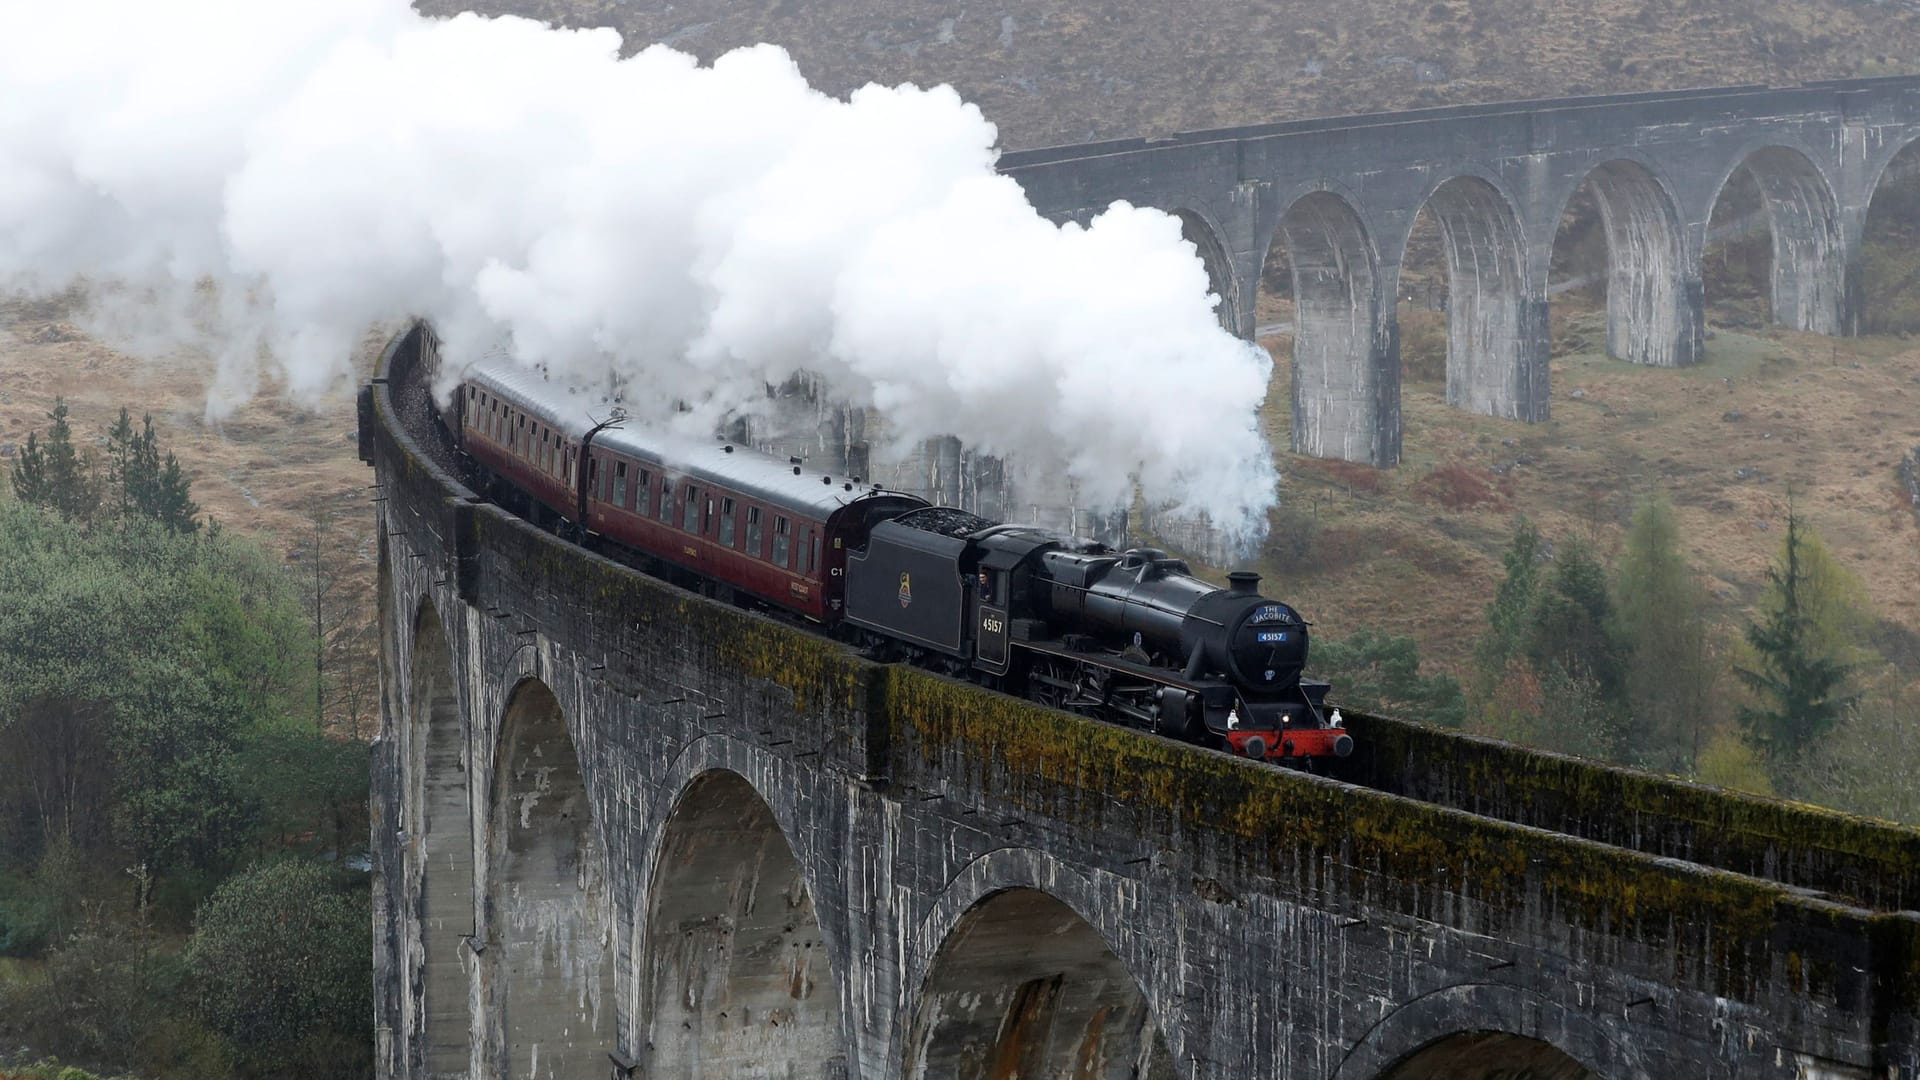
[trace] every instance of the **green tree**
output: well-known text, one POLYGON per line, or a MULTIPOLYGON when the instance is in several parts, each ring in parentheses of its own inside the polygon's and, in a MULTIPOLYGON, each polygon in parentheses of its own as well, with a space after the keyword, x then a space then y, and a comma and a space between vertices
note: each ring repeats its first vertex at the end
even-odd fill
POLYGON ((1704 612, 1707 599, 1680 549, 1680 527, 1670 503, 1662 493, 1643 498, 1634 515, 1614 577, 1616 635, 1625 661, 1624 682, 1625 704, 1621 735, 1623 754, 1635 764, 1665 771, 1691 773, 1711 733, 1716 675, 1704 612))
POLYGON ((369 777, 365 744, 326 735, 302 723, 289 722, 269 727, 250 739, 240 756, 240 767, 250 799, 260 807, 261 848, 289 848, 304 842, 310 849, 327 851, 336 861, 365 846, 367 831, 369 777))
POLYGON ((1364 627, 1342 641, 1316 641, 1311 660, 1314 675, 1332 682, 1334 699, 1357 709, 1402 715, 1440 726, 1461 727, 1465 717, 1465 704, 1459 682, 1446 675, 1421 676, 1417 643, 1410 637, 1388 635, 1364 627))
POLYGON ((1521 651, 1529 613, 1532 609, 1538 580, 1542 538, 1537 530, 1524 516, 1517 521, 1514 535, 1502 557, 1506 574, 1486 612, 1488 628, 1476 646, 1475 698, 1485 700, 1506 676, 1509 660, 1521 651))
POLYGON ((122 406, 115 422, 107 431, 107 472, 106 483, 107 495, 113 502, 113 510, 122 518, 132 513, 134 502, 134 490, 139 485, 138 436, 133 428, 128 408, 122 406))
POLYGON ((326 869, 311 863, 284 862, 251 869, 225 882, 199 909, 188 955, 201 991, 201 1011, 207 1023, 227 1038, 251 1072, 309 1077, 365 1076, 371 1069, 371 1042, 366 1031, 371 1009, 370 911, 365 893, 345 891, 326 869))
POLYGON ((109 842, 163 875, 177 868, 218 868, 249 844, 257 808, 234 754, 277 718, 288 717, 310 695, 307 668, 293 659, 312 653, 297 599, 270 558, 231 538, 194 540, 139 517, 90 531, 29 506, 0 505, 0 655, 0 744, 13 768, 0 771, 0 822, 27 822, 32 830, 8 829, 6 848, 31 854, 60 834, 87 848, 109 842))
POLYGON ((1768 571, 1769 593, 1762 606, 1762 619, 1748 625, 1744 636, 1754 655, 1753 665, 1736 667, 1736 675, 1755 695, 1757 703, 1740 707, 1739 718, 1750 740, 1766 753, 1776 776, 1789 773, 1800 765, 1806 750, 1833 728, 1853 699, 1845 689, 1851 665, 1831 653, 1832 643, 1820 641, 1821 633, 1812 613, 1829 607, 1828 599, 1818 594, 1818 583, 1806 560, 1809 528, 1790 506, 1787 531, 1778 562, 1768 571))
POLYGON ((198 531, 198 507, 191 497, 191 485, 173 452, 167 451, 163 461, 150 412, 144 416, 140 430, 134 430, 129 412, 124 406, 107 434, 108 490, 121 516, 139 515, 152 519, 172 531, 186 533, 198 531))
POLYGON ((67 521, 89 522, 99 502, 99 492, 90 465, 73 444, 68 408, 63 398, 57 397, 48 417, 52 422, 44 443, 32 432, 10 475, 16 496, 23 502, 53 510, 67 521))
POLYGON ((199 528, 198 514, 200 509, 190 496, 191 482, 186 477, 174 453, 169 450, 155 480, 151 501, 148 507, 148 515, 175 533, 195 533, 199 528))
POLYGON ((1472 708, 1479 729, 1502 738, 1585 756, 1611 758, 1617 750, 1619 701, 1625 666, 1614 635, 1606 572, 1584 541, 1563 541, 1549 568, 1543 569, 1543 539, 1523 517, 1502 559, 1508 572, 1487 610, 1488 629, 1477 646, 1472 708))
POLYGON ((10 470, 10 479, 16 498, 29 505, 46 506, 49 500, 46 467, 47 456, 39 441, 38 433, 29 431, 25 445, 10 470))
POLYGON ((1552 573, 1544 588, 1537 588, 1526 621, 1525 654, 1536 669, 1544 674, 1558 671, 1575 678, 1591 680, 1602 700, 1617 700, 1624 677, 1624 666, 1613 633, 1613 610, 1605 571, 1588 544, 1576 538, 1565 541, 1556 554, 1552 573))

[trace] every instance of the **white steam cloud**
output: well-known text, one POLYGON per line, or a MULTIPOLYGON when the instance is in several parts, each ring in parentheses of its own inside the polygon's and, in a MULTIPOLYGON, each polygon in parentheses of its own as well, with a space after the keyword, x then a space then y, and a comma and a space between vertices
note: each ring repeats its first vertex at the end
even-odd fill
POLYGON ((1205 269, 1170 215, 1117 203, 1087 227, 1050 225, 994 167, 996 129, 950 88, 868 87, 841 101, 810 90, 785 51, 766 45, 726 54, 709 67, 663 46, 623 59, 613 31, 563 31, 515 18, 425 19, 400 0, 0 0, 0 291, 47 291, 86 281, 120 340, 149 350, 196 343, 221 357, 208 410, 215 416, 255 393, 265 371, 303 398, 340 388, 353 345, 371 322, 416 314, 433 319, 456 360, 507 339, 518 358, 580 381, 625 380, 629 404, 696 402, 699 420, 756 407, 767 385, 807 369, 911 435, 955 434, 978 449, 1065 471, 1089 503, 1125 504, 1139 487, 1233 531, 1259 531, 1276 479, 1255 415, 1270 376, 1265 353, 1217 328, 1205 269))

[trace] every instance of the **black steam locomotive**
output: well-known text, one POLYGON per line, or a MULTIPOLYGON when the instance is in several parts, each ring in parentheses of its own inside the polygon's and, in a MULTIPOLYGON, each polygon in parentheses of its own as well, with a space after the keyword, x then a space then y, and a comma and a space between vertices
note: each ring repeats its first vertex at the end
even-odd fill
POLYGON ((1003 524, 855 480, 808 474, 796 458, 786 462, 734 445, 684 441, 591 420, 584 396, 509 364, 492 362, 469 369, 443 419, 457 446, 485 477, 490 496, 543 524, 622 554, 645 568, 719 596, 807 619, 885 659, 908 661, 956 674, 1048 705, 1261 759, 1298 760, 1350 754, 1352 738, 1324 715, 1327 684, 1302 679, 1309 643, 1308 625, 1291 606, 1259 595, 1257 574, 1236 571, 1225 590, 1193 577, 1186 564, 1150 547, 1121 551, 1037 527, 1003 524))

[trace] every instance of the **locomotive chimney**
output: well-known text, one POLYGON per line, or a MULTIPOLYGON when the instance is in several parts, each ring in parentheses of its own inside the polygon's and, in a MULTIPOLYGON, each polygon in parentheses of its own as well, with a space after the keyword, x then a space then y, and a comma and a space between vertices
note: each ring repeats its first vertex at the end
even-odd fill
POLYGON ((1260 578, 1260 574, 1250 571, 1240 570, 1228 573, 1229 591, 1235 595, 1257 595, 1260 578))

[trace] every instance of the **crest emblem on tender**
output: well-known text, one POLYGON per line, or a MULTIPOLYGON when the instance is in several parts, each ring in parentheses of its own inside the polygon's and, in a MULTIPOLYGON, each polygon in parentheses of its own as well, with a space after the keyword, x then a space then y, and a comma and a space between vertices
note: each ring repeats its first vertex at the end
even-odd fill
POLYGON ((912 601, 910 574, 904 571, 900 576, 900 581, 897 595, 900 605, 904 608, 908 607, 912 601))

